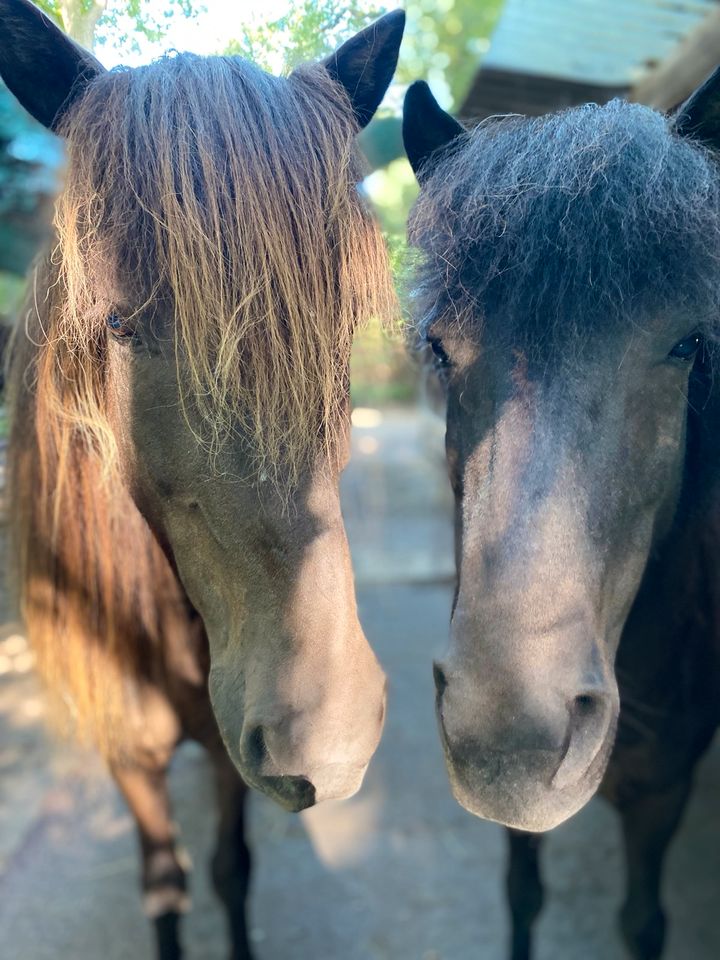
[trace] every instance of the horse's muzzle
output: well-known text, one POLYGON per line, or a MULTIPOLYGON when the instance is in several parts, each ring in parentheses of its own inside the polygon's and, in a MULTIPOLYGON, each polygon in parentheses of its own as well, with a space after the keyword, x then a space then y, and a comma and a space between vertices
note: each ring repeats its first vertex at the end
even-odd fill
POLYGON ((542 715, 534 716, 523 710, 520 703, 516 711, 504 709, 504 726, 482 721, 491 705, 481 703, 473 713, 474 723, 468 724, 467 691, 459 710, 454 703, 453 692, 441 666, 436 665, 435 672, 437 714, 442 742, 453 792, 459 803, 475 815, 518 829, 535 832, 551 829, 577 812, 592 796, 598 788, 612 749, 618 712, 617 692, 596 684, 565 698, 554 698, 549 691, 542 715))

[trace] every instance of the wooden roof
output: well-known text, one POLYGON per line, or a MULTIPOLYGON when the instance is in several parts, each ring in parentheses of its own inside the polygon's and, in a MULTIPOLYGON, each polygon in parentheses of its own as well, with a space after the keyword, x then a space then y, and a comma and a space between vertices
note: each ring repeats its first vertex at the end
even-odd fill
MULTIPOLYGON (((542 114, 551 110, 587 102, 604 102, 615 96, 627 94, 639 87, 694 36, 702 37, 706 24, 720 16, 720 3, 716 0, 507 0, 473 84, 459 112, 466 119, 479 119, 498 113, 542 114)), ((708 70, 700 69, 700 80, 708 70)))

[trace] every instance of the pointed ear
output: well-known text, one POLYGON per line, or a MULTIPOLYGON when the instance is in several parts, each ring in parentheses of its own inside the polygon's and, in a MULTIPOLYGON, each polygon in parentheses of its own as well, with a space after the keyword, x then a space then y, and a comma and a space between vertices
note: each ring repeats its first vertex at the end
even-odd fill
POLYGON ((323 64, 333 79, 344 87, 349 96, 361 130, 369 123, 383 98, 395 71, 405 24, 405 11, 397 10, 383 16, 340 46, 323 64))
POLYGON ((682 136, 689 137, 713 147, 720 148, 720 66, 708 78, 688 99, 678 110, 671 123, 675 131, 682 136))
POLYGON ((449 144, 465 132, 465 128, 439 106, 428 86, 424 81, 415 81, 408 89, 404 100, 403 117, 403 140, 409 161, 419 181, 423 180, 423 171, 433 153, 449 144))
POLYGON ((92 79, 104 70, 101 64, 89 53, 62 32, 53 21, 28 0, 0 0, 0 75, 9 89, 28 112, 47 128, 54 130, 67 109, 92 79))

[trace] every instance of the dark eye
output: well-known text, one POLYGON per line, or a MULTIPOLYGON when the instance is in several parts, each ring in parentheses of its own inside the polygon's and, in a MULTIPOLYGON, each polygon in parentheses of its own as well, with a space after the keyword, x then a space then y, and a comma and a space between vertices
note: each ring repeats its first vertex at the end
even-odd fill
POLYGON ((433 353, 435 360, 435 365, 441 369, 446 369, 452 366, 450 359, 443 347, 442 342, 439 338, 433 337, 428 337, 427 341, 433 353))
POLYGON ((119 340, 131 338, 135 335, 135 330, 120 316, 116 312, 111 312, 106 319, 107 326, 113 337, 119 340))
POLYGON ((677 343, 670 352, 669 356, 675 359, 687 362, 692 361, 695 357, 701 344, 701 338, 700 334, 696 332, 685 338, 677 343))

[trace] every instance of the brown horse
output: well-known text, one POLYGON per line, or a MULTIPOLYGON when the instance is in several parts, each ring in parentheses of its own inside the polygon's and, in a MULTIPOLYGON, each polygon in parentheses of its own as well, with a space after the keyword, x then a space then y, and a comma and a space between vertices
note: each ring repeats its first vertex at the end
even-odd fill
POLYGON ((11 489, 17 578, 24 620, 43 675, 67 708, 74 731, 99 743, 137 821, 143 857, 143 884, 162 958, 179 957, 178 918, 185 905, 185 870, 177 855, 165 775, 175 747, 186 736, 205 744, 216 767, 221 829, 212 874, 229 914, 234 957, 248 957, 244 910, 250 862, 242 831, 245 782, 294 810, 357 791, 381 733, 386 681, 358 623, 350 562, 339 502, 338 479, 348 453, 348 362, 353 331, 363 319, 392 310, 393 297, 383 241, 356 188, 361 175, 354 134, 370 120, 393 75, 404 24, 402 12, 391 13, 346 43, 323 64, 301 67, 286 78, 274 78, 238 58, 177 55, 138 69, 107 72, 26 0, 0 0, 0 74, 25 108, 66 140, 67 179, 56 209, 57 245, 36 271, 26 321, 11 350, 9 375, 12 398, 11 489))
MULTIPOLYGON (((422 253, 417 298, 420 334, 430 346, 447 388, 447 452, 456 502, 457 581, 449 656, 436 667, 437 712, 454 795, 472 812, 523 831, 545 831, 575 813, 601 787, 621 812, 629 871, 621 930, 634 957, 651 960, 661 954, 666 925, 659 895, 663 857, 688 799, 692 773, 720 721, 720 400, 716 338, 720 305, 720 70, 670 119, 644 107, 619 101, 600 107, 589 105, 539 119, 503 118, 467 131, 439 108, 425 84, 411 86, 405 103, 405 146, 423 188, 411 219, 411 234, 422 253)), ((542 902, 536 837, 514 831, 508 884, 513 918, 513 960, 528 960, 531 926, 542 902)))

